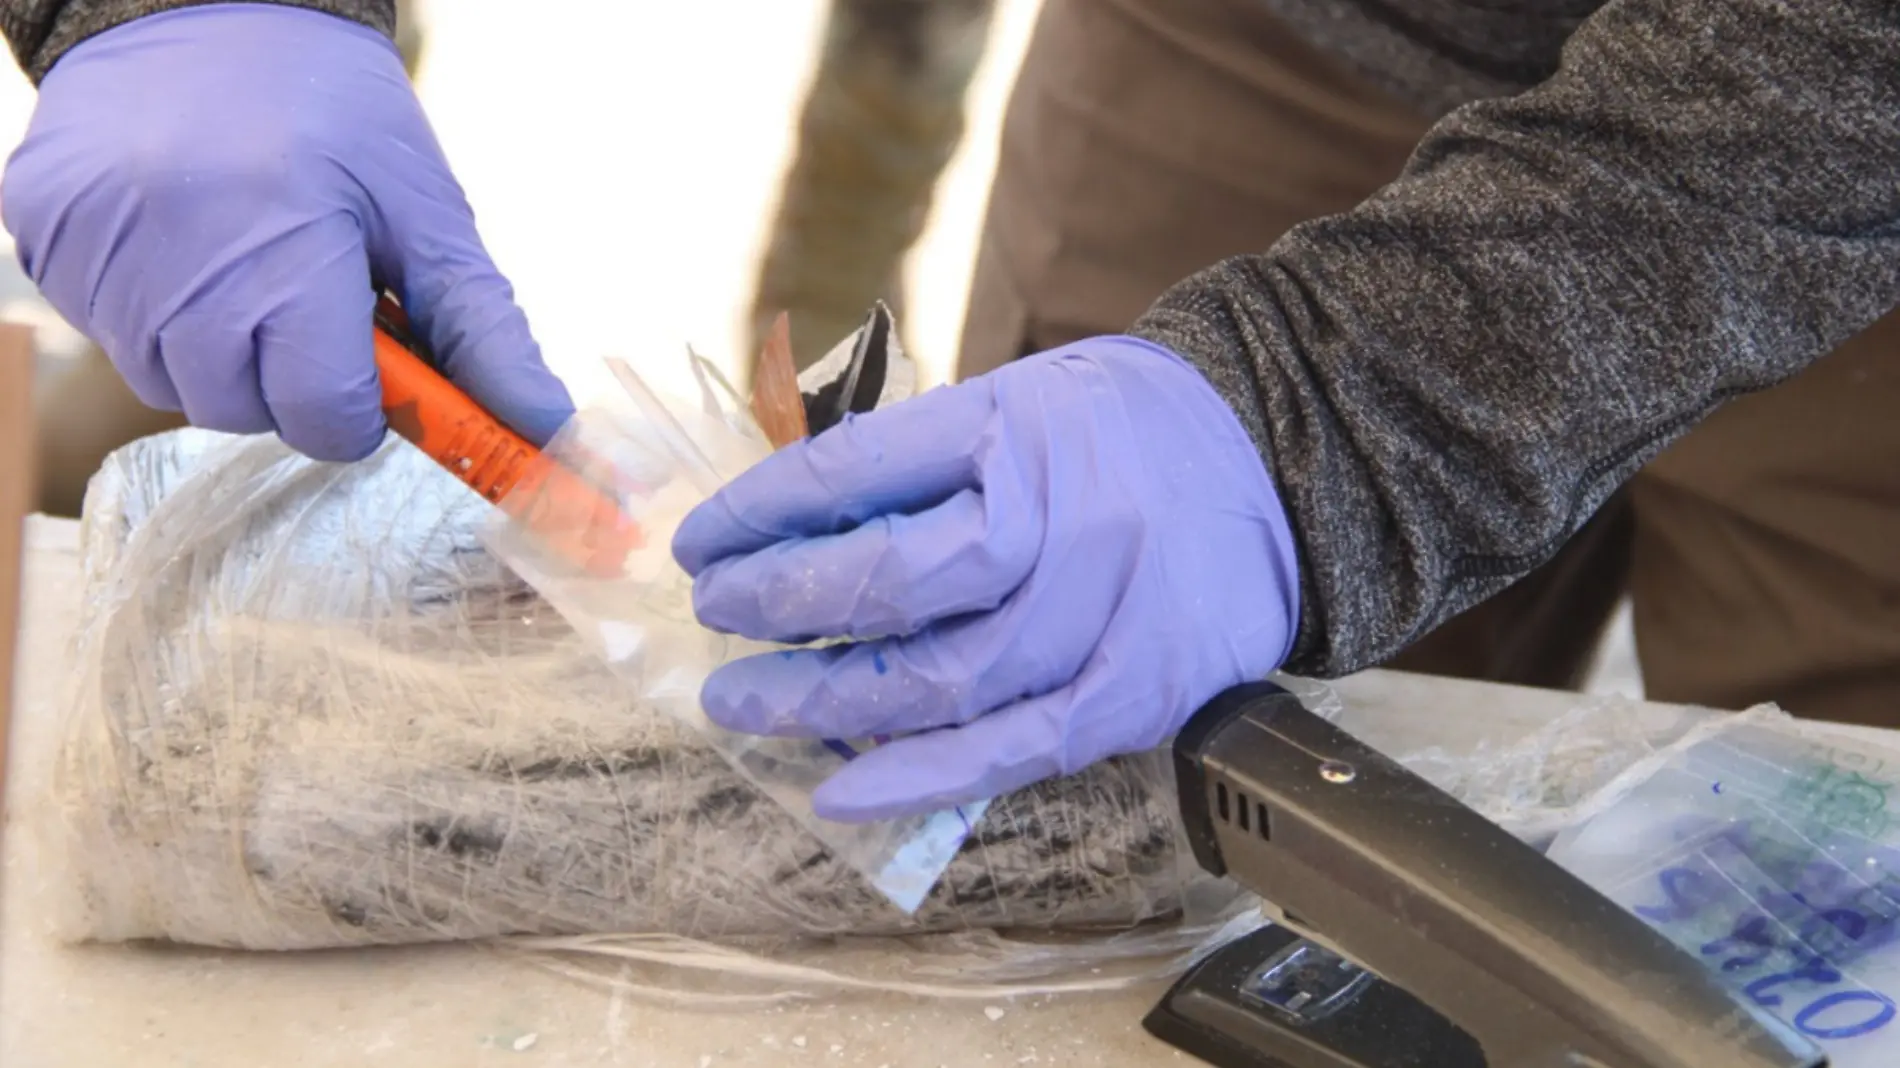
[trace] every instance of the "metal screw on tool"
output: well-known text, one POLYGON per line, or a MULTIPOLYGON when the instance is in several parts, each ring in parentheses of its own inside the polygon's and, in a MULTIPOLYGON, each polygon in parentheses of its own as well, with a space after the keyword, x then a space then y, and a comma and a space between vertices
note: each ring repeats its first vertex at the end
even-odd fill
POLYGON ((1356 777, 1356 770, 1350 763, 1329 760, 1321 764, 1319 771, 1323 780, 1335 784, 1346 784, 1352 782, 1356 777))

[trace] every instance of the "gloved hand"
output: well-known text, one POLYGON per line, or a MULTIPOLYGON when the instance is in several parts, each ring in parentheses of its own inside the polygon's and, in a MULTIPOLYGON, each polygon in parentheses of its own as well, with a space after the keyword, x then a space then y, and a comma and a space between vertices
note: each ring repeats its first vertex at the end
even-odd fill
POLYGON ((723 666, 703 686, 704 711, 726 728, 754 734, 853 739, 921 731, 859 756, 818 790, 815 811, 840 822, 884 819, 988 798, 1122 754, 1161 746, 1202 703, 1231 685, 1266 677, 1288 654, 1297 614, 1296 558, 1288 521, 1263 462, 1231 411, 1196 370, 1162 348, 1131 338, 1101 338, 1058 349, 867 415, 770 456, 687 516, 672 543, 677 561, 694 579, 694 607, 705 626, 755 639, 797 643, 828 637, 857 638, 856 644, 758 655, 723 666))
POLYGON ((545 367, 524 315, 477 237, 471 211, 443 156, 391 42, 370 29, 326 14, 277 5, 209 4, 142 18, 82 42, 59 60, 44 81, 27 136, 6 167, 0 207, 27 271, 61 315, 101 345, 139 398, 150 407, 183 412, 196 425, 234 433, 277 432, 292 446, 323 460, 359 459, 379 445, 385 428, 371 346, 372 276, 394 290, 450 380, 526 436, 543 442, 573 410, 567 392, 545 367))

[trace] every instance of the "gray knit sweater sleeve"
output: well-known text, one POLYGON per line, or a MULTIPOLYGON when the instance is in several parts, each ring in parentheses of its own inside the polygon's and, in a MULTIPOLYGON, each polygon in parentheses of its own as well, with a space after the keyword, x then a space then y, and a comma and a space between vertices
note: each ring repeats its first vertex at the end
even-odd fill
MULTIPOLYGON (((4 33, 17 61, 36 85, 66 51, 87 38, 148 14, 230 0, 0 0, 0 33, 4 33)), ((267 0, 285 5, 321 11, 358 21, 393 37, 395 26, 395 0, 267 0)))
POLYGON ((1456 110, 1428 134, 1402 177, 1358 209, 1299 227, 1268 251, 1219 264, 1175 287, 1134 330, 1191 358, 1230 401, 1266 456, 1296 528, 1303 576, 1302 618, 1290 670, 1332 676, 1373 664, 1546 559, 1640 465, 1726 399, 1779 382, 1900 303, 1900 3, 1875 0, 1611 0, 1572 36, 1556 75, 1529 93, 1456 110))

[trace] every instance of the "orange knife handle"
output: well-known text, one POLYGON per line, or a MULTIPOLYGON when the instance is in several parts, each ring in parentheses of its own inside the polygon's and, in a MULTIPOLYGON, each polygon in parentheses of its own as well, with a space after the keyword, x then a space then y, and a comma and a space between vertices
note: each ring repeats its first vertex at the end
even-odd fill
POLYGON ((615 500, 591 482, 550 459, 486 411, 380 325, 374 331, 373 344, 386 418, 391 428, 480 495, 514 514, 568 561, 592 573, 609 578, 619 573, 628 554, 643 544, 642 530, 626 517, 615 500))
POLYGON ((538 453, 535 448, 492 416, 402 344, 379 327, 374 335, 374 347, 386 418, 392 428, 489 501, 500 502, 512 490, 526 464, 538 453))
POLYGON ((581 476, 544 455, 536 454, 521 472, 515 497, 504 502, 502 507, 565 560, 591 574, 610 579, 621 576, 628 556, 645 544, 644 531, 625 514, 615 499, 581 476))

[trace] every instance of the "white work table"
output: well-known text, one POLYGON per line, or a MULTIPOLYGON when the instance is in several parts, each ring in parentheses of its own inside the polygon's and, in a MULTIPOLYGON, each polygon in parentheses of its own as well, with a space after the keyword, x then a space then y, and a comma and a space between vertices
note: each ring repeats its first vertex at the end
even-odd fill
MULTIPOLYGON (((1159 986, 1120 994, 1060 1000, 932 1003, 877 997, 848 997, 782 1010, 722 1012, 657 1009, 478 946, 438 946, 372 951, 267 955, 119 946, 64 947, 43 933, 51 886, 20 814, 41 785, 57 732, 67 644, 76 625, 79 572, 74 524, 34 518, 29 525, 26 595, 5 846, 4 926, 0 930, 0 1064, 13 1068, 110 1065, 251 1068, 278 1066, 605 1066, 703 1068, 734 1065, 913 1066, 1055 1065, 1126 1066, 1192 1062, 1145 1036, 1139 1020, 1163 991, 1159 986)), ((1430 724, 1430 740, 1451 750, 1520 735, 1577 703, 1574 696, 1370 672, 1341 684, 1348 728, 1392 752, 1420 744, 1419 725, 1430 724)))

